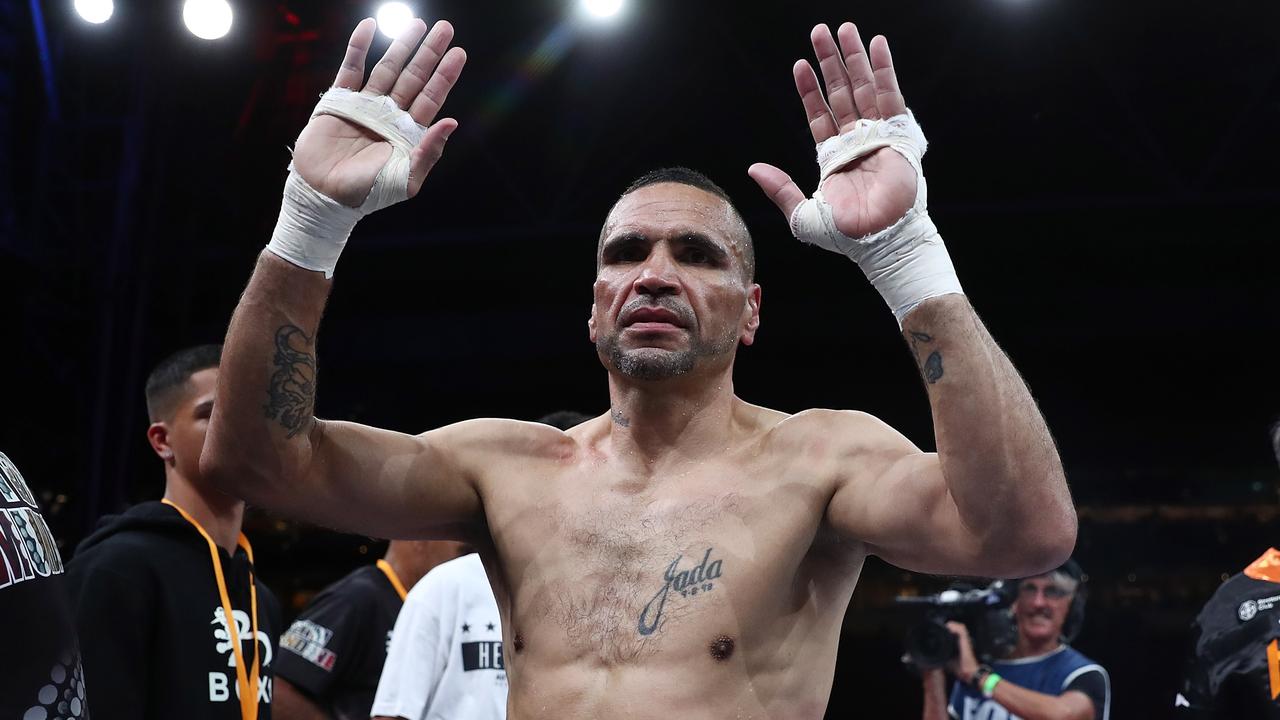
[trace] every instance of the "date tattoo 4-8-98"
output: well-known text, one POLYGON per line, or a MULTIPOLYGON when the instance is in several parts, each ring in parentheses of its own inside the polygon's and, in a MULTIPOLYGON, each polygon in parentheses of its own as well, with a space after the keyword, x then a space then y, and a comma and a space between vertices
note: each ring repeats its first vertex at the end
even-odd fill
POLYGON ((673 590, 686 598, 695 596, 701 592, 711 592, 715 586, 713 581, 722 575, 722 559, 711 560, 710 556, 713 548, 707 548, 700 563, 689 570, 677 570, 679 563, 683 556, 678 554, 664 570, 664 585, 643 608, 638 619, 637 629, 640 636, 649 636, 661 627, 669 593, 673 590))
POLYGON ((292 438, 303 431, 313 416, 314 410, 316 371, 316 360, 312 349, 313 341, 301 328, 288 323, 277 330, 275 336, 276 351, 273 360, 275 370, 271 376, 268 391, 269 402, 264 406, 265 417, 277 420, 288 432, 288 437, 292 438))

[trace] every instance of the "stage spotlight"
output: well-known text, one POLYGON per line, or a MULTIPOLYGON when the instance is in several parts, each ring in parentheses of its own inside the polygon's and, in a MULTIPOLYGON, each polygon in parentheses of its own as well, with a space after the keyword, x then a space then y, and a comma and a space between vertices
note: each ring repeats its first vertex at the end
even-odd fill
POLYGON ((232 9, 227 0, 186 0, 183 7, 183 20, 190 32, 200 38, 210 40, 221 38, 227 34, 232 24, 232 9))
POLYGON ((624 0, 583 0, 582 5, 583 9, 589 14, 598 18, 609 18, 617 15, 623 8, 624 0))
POLYGON ((386 36, 394 39, 405 29, 414 18, 414 11, 404 2, 386 2, 379 6, 376 13, 376 21, 378 29, 386 36))
POLYGON ((99 24, 106 22, 113 13, 113 4, 112 0, 75 0, 74 7, 76 11, 82 19, 90 23, 99 24))

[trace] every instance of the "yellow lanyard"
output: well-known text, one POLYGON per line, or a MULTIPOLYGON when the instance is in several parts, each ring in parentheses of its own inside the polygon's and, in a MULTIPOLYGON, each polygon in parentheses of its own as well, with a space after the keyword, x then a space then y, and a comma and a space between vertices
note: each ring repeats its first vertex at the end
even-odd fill
POLYGON ((385 559, 380 559, 376 561, 376 565, 387 577, 397 592, 402 602, 407 598, 407 591, 391 566, 385 559))
MULTIPOLYGON (((258 617, 255 584, 252 569, 250 573, 251 622, 254 656, 251 677, 246 678, 246 670, 236 622, 234 617, 216 544, 202 526, 184 509, 166 498, 161 501, 177 510, 200 534, 208 544, 224 616, 236 662, 237 682, 243 720, 256 720, 258 712, 259 659, 258 636, 258 617)), ((247 537, 242 532, 238 539, 238 545, 245 550, 252 568, 253 552, 247 537)))

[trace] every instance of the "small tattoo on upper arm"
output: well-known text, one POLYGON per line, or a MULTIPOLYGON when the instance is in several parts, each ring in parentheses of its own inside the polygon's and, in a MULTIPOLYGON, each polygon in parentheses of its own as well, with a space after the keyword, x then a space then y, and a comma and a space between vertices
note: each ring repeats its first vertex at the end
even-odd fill
POLYGON ((924 378, 928 384, 935 384, 943 375, 943 368, 941 352, 934 350, 922 359, 922 352, 928 348, 922 349, 919 345, 933 342, 933 337, 927 333, 911 330, 909 332, 911 349, 924 378))
POLYGON ((712 560, 710 556, 714 548, 707 548, 700 563, 694 567, 687 570, 677 570, 678 566, 683 556, 679 555, 669 563, 663 574, 664 585, 642 609, 637 626, 637 631, 642 636, 651 635, 662 626, 664 613, 669 594, 673 590, 686 598, 714 590, 716 584, 712 582, 721 576, 723 560, 719 559, 712 560))
POLYGON ((313 417, 316 380, 316 359, 312 350, 313 338, 306 335, 302 329, 291 324, 280 326, 275 335, 276 350, 273 360, 275 371, 271 376, 268 391, 268 402, 264 407, 265 417, 277 420, 288 432, 288 437, 292 438, 303 431, 313 417))

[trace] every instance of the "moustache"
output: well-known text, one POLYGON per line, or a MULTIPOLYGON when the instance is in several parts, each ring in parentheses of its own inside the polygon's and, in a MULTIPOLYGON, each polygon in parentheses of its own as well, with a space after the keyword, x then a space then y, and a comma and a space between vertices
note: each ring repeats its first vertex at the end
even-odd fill
POLYGON ((686 328, 691 328, 695 323, 695 318, 691 308, 670 296, 658 296, 654 297, 642 297, 625 304, 619 316, 625 318, 639 309, 663 309, 675 315, 678 319, 680 325, 686 328))

